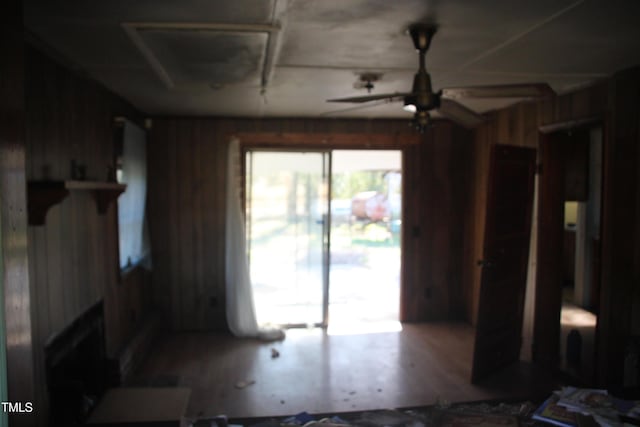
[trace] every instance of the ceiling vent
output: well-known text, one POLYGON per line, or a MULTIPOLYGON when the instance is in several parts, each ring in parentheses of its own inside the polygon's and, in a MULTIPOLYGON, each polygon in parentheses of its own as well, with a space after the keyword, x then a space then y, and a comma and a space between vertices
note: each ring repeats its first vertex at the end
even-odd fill
POLYGON ((215 88, 239 84, 261 86, 265 87, 273 67, 274 35, 278 30, 276 26, 263 25, 196 23, 126 23, 122 25, 129 37, 146 59, 156 74, 168 89, 177 89, 198 88, 204 85, 215 88))

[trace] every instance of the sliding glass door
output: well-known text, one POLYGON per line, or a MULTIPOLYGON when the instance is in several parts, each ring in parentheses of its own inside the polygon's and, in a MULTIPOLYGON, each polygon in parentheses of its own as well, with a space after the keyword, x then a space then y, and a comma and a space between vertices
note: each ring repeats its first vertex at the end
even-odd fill
POLYGON ((248 151, 246 159, 246 203, 248 244, 251 275, 258 322, 292 326, 301 325, 326 325, 327 320, 329 220, 328 216, 330 155, 326 152, 248 151))
POLYGON ((349 333, 367 331, 388 331, 398 329, 400 284, 402 206, 401 202, 402 164, 400 150, 338 150, 309 152, 249 150, 246 157, 246 215, 250 270, 258 323, 288 326, 330 326, 329 333, 349 333))

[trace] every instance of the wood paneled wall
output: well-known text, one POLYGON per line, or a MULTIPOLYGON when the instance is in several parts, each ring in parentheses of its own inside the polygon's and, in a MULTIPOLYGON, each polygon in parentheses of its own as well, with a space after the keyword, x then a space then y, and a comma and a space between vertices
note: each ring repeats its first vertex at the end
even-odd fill
MULTIPOLYGON (((45 225, 28 227, 29 270, 31 282, 32 314, 36 382, 38 386, 35 400, 39 408, 46 404, 43 351, 46 342, 96 301, 104 298, 107 347, 108 353, 113 356, 131 335, 133 325, 130 305, 147 299, 136 295, 137 284, 119 283, 117 209, 113 202, 105 214, 100 216, 89 191, 72 191, 67 198, 49 210, 45 225)), ((107 167, 114 164, 114 135, 113 118, 118 115, 135 116, 135 110, 99 85, 75 74, 50 59, 30 46, 26 52, 26 177, 31 180, 53 179, 58 180, 71 179, 71 160, 86 166, 87 180, 107 180, 107 167)))
MULTIPOLYGON (((34 300, 30 299, 27 242, 24 121, 25 112, 24 95, 24 62, 22 2, 18 0, 9 0, 0 4, 0 14, 2 21, 0 32, 0 114, 0 302, 0 316, 5 316, 0 323, 0 328, 5 328, 0 335, 6 345, 6 367, 4 347, 0 356, 0 374, 7 387, 7 397, 2 392, 3 397, 12 402, 32 401, 34 385, 32 362, 33 358, 30 307, 34 300)), ((33 426, 34 414, 8 414, 10 426, 33 426)), ((0 423, 4 425, 7 415, 3 412, 0 416, 0 423)))
MULTIPOLYGON (((151 237, 154 263, 153 284, 155 299, 176 330, 226 329, 225 306, 225 207, 227 156, 229 136, 236 134, 266 133, 311 135, 318 134, 339 134, 400 135, 413 132, 404 120, 323 120, 301 119, 187 119, 155 118, 149 145, 149 204, 151 237)), ((462 312, 462 265, 464 246, 465 211, 469 178, 465 173, 471 162, 469 147, 473 135, 443 122, 436 125, 424 138, 425 143, 407 148, 405 152, 405 215, 404 230, 405 268, 403 274, 406 287, 403 297, 404 321, 453 318, 462 312)), ((304 146, 303 136, 298 146, 304 146)))
POLYGON ((469 225, 467 216, 470 200, 473 133, 450 124, 442 123, 429 129, 423 144, 409 146, 405 151, 405 179, 404 234, 404 282, 405 290, 402 294, 402 306, 406 321, 451 320, 464 318, 463 291, 465 253, 469 250, 467 235, 469 225))
POLYGON ((154 292, 154 302, 161 308, 163 316, 174 330, 205 329, 210 325, 224 328, 224 243, 225 181, 227 146, 224 140, 224 130, 213 121, 199 120, 157 120, 153 122, 147 153, 148 167, 148 207, 152 255, 154 266, 152 277, 154 292))
MULTIPOLYGON (((480 269, 474 264, 482 255, 489 155, 489 146, 498 143, 538 148, 539 126, 591 117, 601 117, 605 124, 604 138, 603 245, 601 308, 598 329, 598 379, 604 385, 618 385, 622 383, 624 346, 632 330, 639 331, 632 323, 638 318, 640 271, 640 218, 637 214, 640 202, 640 176, 638 176, 640 133, 640 69, 636 68, 618 74, 593 86, 549 100, 518 105, 489 114, 488 121, 475 131, 474 187, 470 216, 472 247, 466 262, 468 278, 464 290, 467 318, 474 323, 477 315, 478 292, 480 283, 480 269)), ((545 305, 545 297, 539 294, 535 303, 545 305)), ((535 257, 531 261, 532 266, 536 265, 535 257)))

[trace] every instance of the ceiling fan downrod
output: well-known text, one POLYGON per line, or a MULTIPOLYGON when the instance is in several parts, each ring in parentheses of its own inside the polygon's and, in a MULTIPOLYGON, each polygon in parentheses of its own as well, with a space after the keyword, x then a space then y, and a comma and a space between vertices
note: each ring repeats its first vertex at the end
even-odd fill
POLYGON ((414 46, 419 53, 419 68, 414 78, 411 95, 404 98, 405 109, 416 111, 415 122, 424 122, 424 117, 417 118, 417 114, 421 112, 425 112, 440 107, 440 93, 433 93, 430 76, 426 70, 425 61, 426 53, 430 45, 432 38, 438 28, 430 24, 418 23, 409 27, 409 33, 412 39, 414 46))

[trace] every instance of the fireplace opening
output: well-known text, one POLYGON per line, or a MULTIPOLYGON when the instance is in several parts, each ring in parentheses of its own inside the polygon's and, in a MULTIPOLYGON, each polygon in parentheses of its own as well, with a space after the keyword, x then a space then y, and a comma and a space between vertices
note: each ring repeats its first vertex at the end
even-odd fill
POLYGON ((82 314, 62 331, 51 339, 45 347, 45 362, 49 402, 50 426, 71 426, 82 425, 107 388, 113 385, 109 380, 109 362, 106 356, 104 326, 104 312, 102 300, 82 314))

